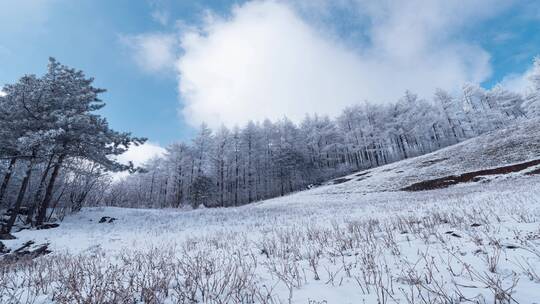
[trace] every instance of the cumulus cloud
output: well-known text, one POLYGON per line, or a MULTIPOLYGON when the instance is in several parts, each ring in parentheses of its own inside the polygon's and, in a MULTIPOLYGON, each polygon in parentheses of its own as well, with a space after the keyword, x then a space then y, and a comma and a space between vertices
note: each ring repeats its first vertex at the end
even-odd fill
POLYGON ((147 0, 149 5, 151 9, 151 16, 153 20, 157 22, 163 26, 165 26, 169 23, 170 19, 170 15, 169 11, 170 1, 164 0, 147 0))
POLYGON ((156 9, 151 14, 152 18, 157 22, 164 26, 168 24, 170 16, 169 15, 168 11, 156 9))
POLYGON ((449 89, 460 87, 464 82, 481 82, 490 75, 489 54, 479 46, 456 38, 454 34, 468 24, 469 20, 478 20, 489 17, 493 12, 489 3, 484 1, 340 1, 357 12, 358 18, 366 18, 368 39, 353 48, 336 37, 320 30, 304 18, 294 4, 276 1, 255 1, 234 7, 228 17, 212 15, 197 29, 184 32, 181 38, 182 55, 176 64, 179 74, 179 89, 183 105, 182 111, 187 121, 194 125, 206 120, 211 126, 241 124, 248 120, 277 119, 285 115, 294 120, 301 120, 306 113, 337 114, 346 106, 366 100, 384 102, 397 100, 407 88, 428 98, 437 87, 449 89))
POLYGON ((121 41, 131 50, 133 58, 139 67, 148 72, 158 72, 174 70, 175 61, 177 57, 178 45, 177 37, 173 34, 157 33, 150 33, 131 36, 122 36, 121 41))
POLYGON ((521 73, 516 73, 510 74, 504 77, 500 83, 500 85, 507 89, 511 91, 518 92, 523 94, 527 94, 534 90, 532 81, 533 75, 539 75, 540 71, 540 66, 533 63, 525 72, 521 73))
POLYGON ((128 164, 130 160, 136 166, 141 166, 147 161, 153 158, 162 156, 166 153, 165 149, 157 144, 149 142, 143 144, 138 146, 132 146, 124 153, 118 156, 117 161, 124 164, 128 164))
POLYGON ((532 68, 521 74, 515 73, 505 76, 500 83, 500 85, 507 89, 511 91, 522 93, 527 93, 530 88, 530 83, 529 79, 533 72, 532 68))
MULTIPOLYGON (((146 142, 145 144, 137 146, 132 146, 124 153, 118 156, 117 156, 116 160, 121 163, 127 165, 130 161, 136 166, 142 166, 148 161, 152 159, 158 157, 162 157, 166 153, 166 149, 165 149, 157 144, 149 142, 146 142)), ((115 172, 111 173, 112 180, 116 182, 122 180, 128 176, 129 176, 129 172, 115 172)))

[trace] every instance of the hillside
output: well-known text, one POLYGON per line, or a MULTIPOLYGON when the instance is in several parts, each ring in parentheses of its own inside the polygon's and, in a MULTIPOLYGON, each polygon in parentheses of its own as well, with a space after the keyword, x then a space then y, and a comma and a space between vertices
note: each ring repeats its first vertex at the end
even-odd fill
POLYGON ((335 185, 323 190, 331 192, 351 192, 396 191, 418 182, 476 171, 502 167, 540 159, 540 121, 532 120, 514 124, 504 129, 498 130, 437 151, 432 153, 354 174, 338 179, 339 183, 350 180, 340 185, 335 185))
POLYGON ((69 303, 86 301, 93 303, 248 303, 446 303, 450 302, 497 303, 540 303, 540 175, 523 173, 535 170, 534 166, 517 173, 491 176, 487 179, 428 191, 399 191, 406 187, 422 181, 540 159, 540 125, 536 120, 491 133, 430 154, 351 175, 314 189, 241 207, 191 210, 163 209, 86 208, 80 213, 68 216, 58 228, 37 231, 25 230, 14 234, 18 239, 3 242, 13 250, 32 240, 37 245, 48 243, 52 252, 29 263, 9 261, 0 267, 0 303, 10 303, 16 298, 36 303, 69 303), (114 221, 99 222, 104 216, 115 217, 114 221))

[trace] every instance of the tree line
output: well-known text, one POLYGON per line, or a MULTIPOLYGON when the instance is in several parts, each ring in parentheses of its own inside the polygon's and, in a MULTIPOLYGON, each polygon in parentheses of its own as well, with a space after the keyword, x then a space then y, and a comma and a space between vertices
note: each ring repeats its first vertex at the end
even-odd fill
POLYGON ((506 126, 519 119, 523 119, 540 114, 540 59, 535 59, 535 72, 531 77, 531 91, 524 95, 509 91, 500 86, 487 90, 477 85, 466 84, 458 94, 451 94, 441 89, 437 90, 430 100, 420 98, 411 92, 406 92, 397 102, 386 104, 361 103, 344 109, 340 115, 333 119, 326 116, 308 115, 298 125, 286 118, 276 121, 250 122, 241 128, 222 127, 212 132, 204 123, 195 138, 189 143, 176 143, 168 146, 166 155, 149 161, 145 166, 146 173, 132 175, 111 187, 107 203, 118 206, 145 207, 181 207, 185 205, 215 207, 237 206, 290 193, 345 174, 382 165, 427 153, 506 126))
POLYGON ((105 90, 93 87, 93 79, 86 77, 84 72, 64 66, 51 57, 46 73, 42 76, 26 75, 13 84, 3 86, 0 98, 0 177, 0 210, 4 211, 1 221, 0 235, 8 236, 14 225, 21 222, 27 225, 39 227, 49 220, 57 207, 64 211, 75 211, 80 209, 86 201, 96 201, 96 194, 108 187, 106 171, 134 170, 133 166, 119 163, 112 157, 126 151, 130 146, 144 143, 145 139, 133 137, 128 133, 117 132, 110 128, 105 118, 95 113, 106 104, 98 98, 105 90))
POLYGON ((61 218, 66 212, 74 212, 86 205, 101 205, 162 208, 192 206, 220 207, 237 206, 286 194, 320 184, 335 177, 424 154, 509 125, 517 120, 540 115, 540 59, 536 59, 530 80, 531 90, 526 94, 519 94, 497 86, 488 90, 473 84, 464 85, 459 94, 437 89, 428 101, 408 91, 394 103, 377 104, 365 102, 346 108, 335 118, 308 114, 303 121, 296 123, 286 118, 275 121, 250 122, 242 127, 210 129, 204 123, 192 141, 175 143, 169 146, 164 156, 150 160, 141 169, 114 160, 132 145, 142 144, 146 140, 112 130, 105 119, 97 113, 105 104, 99 97, 105 90, 93 87, 93 80, 80 71, 70 68, 51 59, 46 73, 42 76, 26 75, 13 84, 5 85, 0 96, 0 210, 4 211, 0 234, 8 234, 16 223, 32 226, 41 226, 52 218, 61 218), (128 170, 134 174, 114 182, 108 171, 128 170))

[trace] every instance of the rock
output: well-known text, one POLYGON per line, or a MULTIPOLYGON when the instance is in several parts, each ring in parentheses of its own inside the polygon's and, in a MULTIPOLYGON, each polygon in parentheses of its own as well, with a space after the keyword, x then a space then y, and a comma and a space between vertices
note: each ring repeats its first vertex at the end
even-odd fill
POLYGON ((473 227, 477 227, 481 226, 481 224, 475 223, 474 223, 469 226, 473 227))
POLYGON ((12 263, 22 259, 33 259, 40 256, 45 255, 51 252, 48 248, 49 243, 45 243, 40 245, 34 246, 34 241, 28 241, 22 245, 22 246, 10 253, 4 254, 0 260, 0 262, 10 262, 12 263))
POLYGON ((333 179, 333 184, 335 185, 347 182, 353 179, 347 178, 339 178, 334 180, 333 179))
POLYGON ((461 238, 461 236, 453 231, 446 231, 445 234, 447 234, 457 238, 461 238))
POLYGON ((35 228, 38 230, 41 230, 54 228, 59 227, 59 224, 57 223, 46 223, 41 225, 35 228))
POLYGON ((25 250, 36 243, 32 240, 25 242, 22 246, 14 250, 14 253, 17 253, 23 252, 27 251, 25 250))
POLYGON ((8 234, 0 234, 0 240, 12 240, 17 238, 13 236, 14 235, 8 234))
POLYGON ((10 251, 0 240, 0 254, 5 254, 10 252, 10 251))
POLYGON ((475 255, 482 254, 486 254, 486 252, 484 250, 480 249, 476 249, 474 252, 475 255))
MULTIPOLYGON (((28 215, 29 211, 30 210, 26 207, 23 206, 19 208, 18 213, 20 215, 28 215)), ((9 208, 4 215, 11 216, 14 211, 14 209, 13 208, 9 208)))
POLYGON ((113 223, 116 219, 117 221, 117 219, 113 217, 103 216, 99 221, 99 223, 113 223))

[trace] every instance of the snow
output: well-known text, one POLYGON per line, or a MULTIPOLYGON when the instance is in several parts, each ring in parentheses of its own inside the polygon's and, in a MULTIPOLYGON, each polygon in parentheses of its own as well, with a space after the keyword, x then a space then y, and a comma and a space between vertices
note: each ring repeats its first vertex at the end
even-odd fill
MULTIPOLYGON (((238 250, 256 255, 258 262, 255 273, 268 286, 277 284, 273 294, 286 303, 289 291, 276 275, 271 275, 261 248, 275 240, 281 245, 299 251, 297 261, 303 272, 300 286, 293 288, 292 303, 307 303, 313 301, 332 303, 357 303, 361 298, 370 304, 378 299, 375 293, 363 294, 352 274, 350 278, 342 268, 349 265, 355 273, 366 246, 381 254, 375 258, 377 265, 388 265, 396 292, 392 296, 406 304, 404 295, 395 288, 411 288, 400 277, 412 267, 425 275, 428 263, 424 263, 423 254, 435 259, 442 270, 438 274, 451 295, 454 282, 471 287, 461 290, 469 297, 483 296, 488 304, 493 302, 493 294, 479 278, 464 274, 464 265, 471 265, 482 275, 490 275, 486 260, 500 254, 495 275, 503 281, 503 286, 510 286, 513 272, 520 278, 511 296, 520 303, 540 300, 538 290, 539 278, 530 280, 517 264, 528 260, 531 269, 540 269, 540 256, 525 249, 525 239, 531 248, 540 249, 540 178, 533 176, 496 180, 487 184, 479 183, 439 190, 415 193, 399 192, 359 192, 354 183, 327 186, 317 189, 238 208, 187 210, 145 210, 114 208, 86 208, 80 213, 67 217, 59 228, 39 231, 22 231, 16 234, 17 240, 5 242, 8 246, 34 239, 37 243, 50 242, 53 253, 41 260, 64 255, 100 256, 99 263, 116 263, 118 255, 124 252, 147 252, 155 248, 172 248, 180 258, 189 244, 196 244, 190 250, 219 250, 231 255, 238 250), (354 234, 351 227, 363 227, 373 221, 377 221, 372 240, 350 239, 354 244, 344 249, 335 246, 354 234), (320 280, 314 280, 306 257, 313 246, 323 251, 319 267, 320 280), (331 242, 321 245, 304 237, 310 231, 328 232, 331 242), (400 219, 416 223, 418 231, 399 231, 396 226, 400 219), (114 223, 97 223, 103 215, 118 218, 114 223), (297 235, 296 244, 284 244, 283 237, 297 235), (463 273, 453 277, 444 268, 450 266, 463 273), (383 245, 389 242, 387 232, 395 239, 395 245, 383 245), (462 237, 453 237, 446 231, 452 231, 462 237), (436 218, 450 218, 447 224, 436 218), (506 245, 516 245, 518 249, 507 249, 506 245), (481 245, 476 242, 477 237, 484 239, 481 245), (500 245, 489 244, 490 239, 500 245), (345 191, 332 191, 337 187, 345 191), (471 227, 474 222, 482 226, 471 227), (329 280, 334 272, 334 281, 329 280)), ((279 259, 281 254, 277 252, 268 260, 279 259)))
POLYGON ((428 154, 361 172, 361 177, 357 173, 344 177, 352 181, 331 187, 329 191, 337 192, 356 191, 364 192, 393 191, 401 189, 416 182, 469 172, 540 159, 539 120, 535 119, 527 121, 519 121, 502 130, 498 130, 428 154))
MULTIPOLYGON (((85 208, 81 212, 67 217, 58 228, 46 230, 24 230, 15 234, 18 239, 3 242, 12 249, 29 240, 50 244, 53 253, 35 260, 35 265, 9 268, 0 272, 0 302, 9 302, 14 295, 40 303, 72 303, 81 298, 96 303, 99 287, 90 284, 96 278, 113 277, 124 282, 107 291, 108 295, 129 285, 127 278, 138 278, 145 283, 163 280, 167 293, 152 284, 157 303, 191 302, 182 297, 184 290, 194 290, 195 298, 202 303, 243 303, 236 292, 253 295, 254 302, 284 303, 439 303, 471 301, 481 303, 540 303, 540 175, 511 174, 504 176, 493 176, 483 182, 460 184, 445 189, 417 192, 397 191, 412 182, 538 158, 538 143, 529 139, 535 136, 525 124, 514 136, 501 136, 500 132, 477 138, 432 154, 370 170, 360 177, 358 173, 348 176, 354 180, 335 185, 329 184, 310 190, 241 207, 188 210, 167 209, 85 208), (40 269, 42 277, 48 278, 47 288, 38 288, 37 274, 30 269, 40 269), (98 223, 102 216, 118 218, 112 223, 98 223), (68 285, 62 280, 70 274, 77 277, 68 285), (197 287, 191 283, 196 276, 201 283, 197 287), (226 287, 202 290, 203 286, 218 286, 226 287), (226 290, 238 297, 228 296, 219 290, 226 290), (233 282, 246 282, 240 288, 233 282), (236 279, 225 280, 227 274, 236 279)), ((145 300, 142 286, 128 291, 145 300)))

